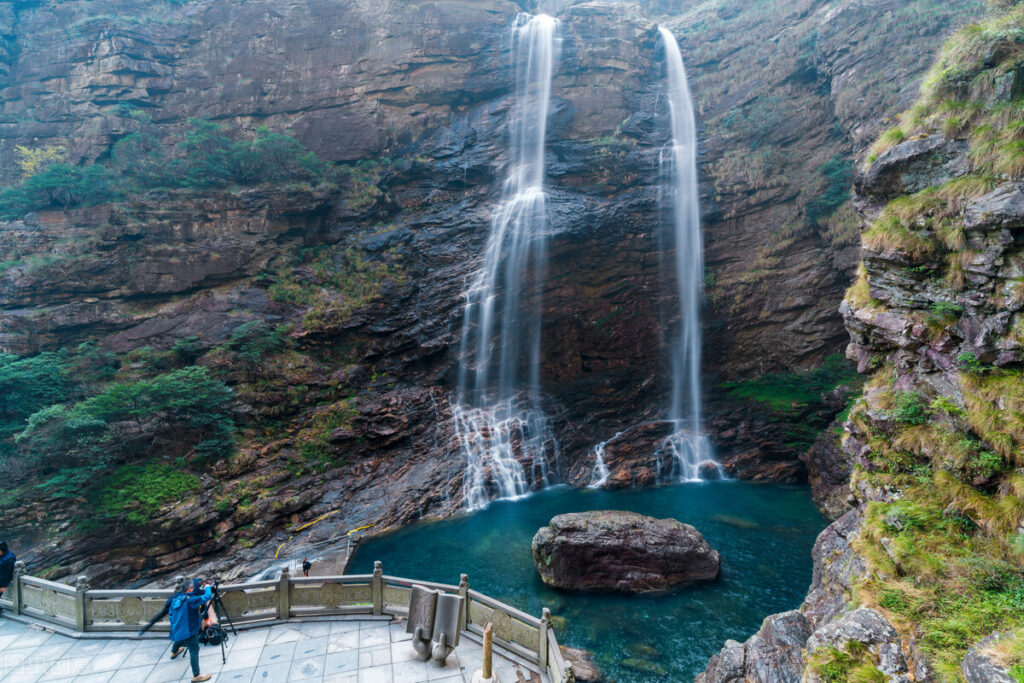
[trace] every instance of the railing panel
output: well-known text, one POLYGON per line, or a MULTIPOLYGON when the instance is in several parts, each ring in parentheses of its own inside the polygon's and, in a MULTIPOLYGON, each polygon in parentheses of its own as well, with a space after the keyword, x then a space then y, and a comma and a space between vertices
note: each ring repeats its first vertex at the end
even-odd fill
POLYGON ((548 631, 548 660, 546 664, 553 672, 557 672, 560 680, 562 673, 565 669, 566 663, 560 649, 555 635, 552 631, 548 631))
POLYGON ((87 630, 92 630, 92 626, 121 626, 126 630, 139 628, 161 611, 171 593, 167 591, 167 596, 152 597, 143 595, 141 591, 133 596, 131 591, 116 591, 129 595, 117 596, 108 596, 115 591, 104 591, 105 596, 95 596, 90 590, 86 595, 86 611, 85 622, 87 630))
POLYGON ((472 599, 480 603, 493 609, 499 609, 507 613, 513 617, 536 628, 540 627, 540 619, 530 615, 515 608, 474 590, 470 590, 469 594, 472 599))
POLYGON ((221 586, 219 590, 224 607, 232 619, 255 619, 276 617, 278 602, 278 586, 276 582, 264 587, 251 588, 252 584, 221 586))
POLYGON ((408 614, 410 600, 411 598, 411 587, 397 585, 385 584, 384 589, 384 608, 386 612, 404 615, 408 614))
POLYGON ((492 623, 495 642, 505 647, 512 645, 518 646, 515 651, 530 660, 543 666, 544 663, 538 662, 537 645, 540 635, 540 621, 502 603, 485 597, 475 591, 470 591, 467 627, 473 626, 480 630, 488 622, 492 623), (522 619, 519 615, 526 617, 529 621, 522 619))
POLYGON ((459 588, 457 585, 446 584, 427 581, 420 581, 386 575, 382 577, 385 582, 390 584, 399 585, 411 588, 412 584, 423 586, 430 589, 439 590, 448 593, 457 593, 459 588))
POLYGON ((51 590, 56 593, 70 595, 75 595, 75 588, 62 583, 47 580, 30 576, 22 576, 21 579, 22 586, 30 586, 35 588, 51 590))
POLYGON ((26 582, 25 577, 22 581, 21 590, 22 613, 31 616, 44 620, 65 625, 69 624, 75 626, 75 605, 74 590, 66 586, 52 582, 35 579, 26 582))

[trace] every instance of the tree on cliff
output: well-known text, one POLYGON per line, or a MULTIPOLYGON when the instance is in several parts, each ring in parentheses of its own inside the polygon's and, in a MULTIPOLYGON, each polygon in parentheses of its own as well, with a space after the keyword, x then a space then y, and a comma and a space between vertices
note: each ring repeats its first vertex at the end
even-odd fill
POLYGON ((134 460, 157 452, 167 455, 195 455, 207 460, 229 455, 234 445, 233 422, 228 412, 234 393, 224 383, 212 377, 206 368, 191 366, 138 381, 112 384, 100 393, 72 405, 54 404, 29 416, 27 428, 15 439, 25 456, 42 471, 52 471, 68 465, 88 464, 98 466, 134 460))

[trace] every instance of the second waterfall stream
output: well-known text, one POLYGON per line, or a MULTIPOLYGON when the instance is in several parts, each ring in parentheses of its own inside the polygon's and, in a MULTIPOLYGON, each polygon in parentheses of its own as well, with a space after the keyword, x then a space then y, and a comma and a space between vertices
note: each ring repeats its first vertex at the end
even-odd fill
POLYGON ((672 140, 661 156, 662 204, 671 208, 671 236, 675 257, 675 273, 680 319, 678 332, 670 336, 669 349, 672 378, 672 394, 668 417, 675 424, 675 430, 664 443, 672 458, 668 480, 695 481, 700 479, 702 463, 720 470, 714 460, 710 441, 702 430, 701 389, 701 336, 700 313, 703 291, 703 246, 701 233, 697 168, 697 138, 692 99, 679 46, 671 31, 664 27, 658 27, 664 46, 667 71, 672 140))

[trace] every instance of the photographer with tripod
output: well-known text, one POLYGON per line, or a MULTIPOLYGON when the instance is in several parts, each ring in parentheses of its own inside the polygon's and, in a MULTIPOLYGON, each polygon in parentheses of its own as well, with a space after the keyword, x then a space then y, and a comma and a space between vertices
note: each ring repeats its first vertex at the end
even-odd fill
POLYGON ((220 645, 222 654, 222 662, 226 662, 225 643, 228 635, 219 624, 219 616, 226 618, 232 633, 237 633, 220 597, 218 581, 202 581, 197 578, 170 597, 160 612, 153 617, 140 631, 140 635, 150 629, 158 621, 170 613, 170 637, 173 642, 170 659, 175 659, 188 649, 193 676, 191 680, 195 683, 210 680, 210 675, 200 674, 198 659, 199 644, 220 645))
POLYGON ((173 594, 167 601, 163 609, 143 628, 142 632, 147 631, 154 624, 166 615, 170 614, 170 638, 173 642, 171 654, 171 659, 175 659, 188 649, 193 676, 191 682, 198 683, 210 680, 211 675, 199 673, 199 633, 201 628, 203 607, 214 598, 213 588, 197 578, 186 587, 173 594))

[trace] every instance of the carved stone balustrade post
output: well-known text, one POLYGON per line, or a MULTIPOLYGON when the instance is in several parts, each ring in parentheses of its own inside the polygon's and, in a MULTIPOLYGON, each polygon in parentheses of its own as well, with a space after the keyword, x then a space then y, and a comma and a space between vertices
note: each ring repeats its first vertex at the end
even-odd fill
POLYGON ((291 583, 290 570, 288 566, 284 566, 281 570, 278 589, 278 603, 277 618, 284 621, 290 617, 290 597, 291 583))
POLYGON ((75 588, 75 600, 74 607, 75 629, 79 632, 85 632, 87 624, 86 622, 87 610, 87 592, 90 588, 88 576, 81 575, 77 577, 75 588))
POLYGON ((9 596, 13 604, 12 609, 13 614, 21 614, 22 598, 21 578, 25 573, 26 563, 19 559, 15 563, 12 581, 8 590, 9 596))
POLYGON ((563 683, 576 683, 576 681, 572 664, 566 664, 563 674, 563 683))
POLYGON ((469 598, 468 594, 469 586, 468 575, 464 573, 460 575, 460 582, 458 588, 458 594, 463 598, 460 611, 459 620, 459 630, 460 632, 466 629, 468 621, 469 609, 469 598))
POLYGON ((538 655, 538 664, 542 670, 548 667, 548 632, 552 625, 551 614, 550 610, 545 607, 542 610, 541 622, 539 630, 537 653, 538 655))
POLYGON ((373 612, 374 615, 381 615, 383 610, 383 573, 382 562, 378 560, 374 562, 374 566, 373 575, 371 583, 372 592, 373 612))

